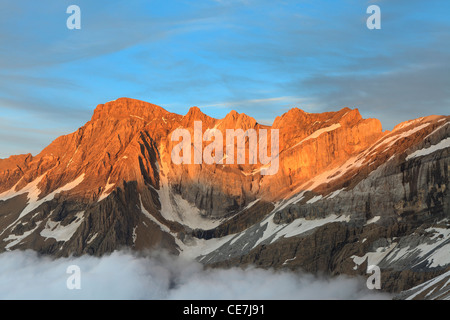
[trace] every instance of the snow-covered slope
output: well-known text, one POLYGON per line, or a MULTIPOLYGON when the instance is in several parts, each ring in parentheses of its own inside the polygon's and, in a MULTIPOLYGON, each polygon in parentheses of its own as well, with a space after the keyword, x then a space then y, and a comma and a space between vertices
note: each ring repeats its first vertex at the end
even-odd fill
POLYGON ((396 299, 411 300, 450 300, 450 270, 424 283, 418 285, 408 290, 404 291, 397 296, 396 299))

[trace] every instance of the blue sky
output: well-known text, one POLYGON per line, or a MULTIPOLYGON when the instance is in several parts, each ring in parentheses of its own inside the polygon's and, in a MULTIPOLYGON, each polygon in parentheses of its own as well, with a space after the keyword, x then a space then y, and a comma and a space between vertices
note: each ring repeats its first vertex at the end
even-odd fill
POLYGON ((40 0, 2 0, 0 4, 0 158, 27 152, 36 154, 57 137, 74 131, 89 120, 96 105, 121 97, 136 98, 157 104, 172 112, 185 114, 191 106, 198 106, 210 116, 221 118, 233 109, 247 114, 266 124, 292 107, 298 107, 308 112, 322 112, 357 107, 365 118, 374 117, 380 119, 385 129, 390 129, 399 122, 431 114, 450 114, 450 2, 443 0, 428 1, 406 0, 372 1, 350 0, 271 1, 261 0, 132 1, 114 0, 40 0), (381 8, 381 30, 370 30, 366 28, 367 6, 375 4, 381 8), (81 30, 68 30, 66 8, 74 3, 81 8, 81 30))

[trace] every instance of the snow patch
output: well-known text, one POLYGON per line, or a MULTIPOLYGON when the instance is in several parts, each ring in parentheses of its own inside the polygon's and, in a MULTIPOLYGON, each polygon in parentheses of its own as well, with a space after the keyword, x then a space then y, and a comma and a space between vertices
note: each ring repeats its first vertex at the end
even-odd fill
POLYGON ((140 193, 139 195, 140 205, 141 212, 145 214, 144 215, 157 225, 159 226, 161 230, 165 232, 170 233, 170 229, 165 225, 161 223, 152 215, 147 211, 143 205, 140 193))
POLYGON ((0 200, 5 201, 19 195, 26 193, 28 193, 28 198, 30 195, 34 195, 30 197, 35 197, 37 198, 41 191, 40 190, 37 186, 41 181, 44 178, 45 174, 44 174, 34 180, 18 191, 15 191, 16 186, 20 183, 21 179, 9 190, 1 194, 0 195, 0 200))
POLYGON ((412 120, 406 121, 398 125, 394 128, 393 132, 398 131, 402 129, 412 125, 423 120, 425 118, 423 117, 420 118, 412 120))
POLYGON ((130 115, 130 117, 138 118, 138 119, 146 121, 145 120, 145 119, 139 116, 135 115, 130 115))
POLYGON ((97 202, 99 202, 103 200, 109 196, 113 190, 112 189, 115 185, 115 183, 109 183, 109 177, 106 185, 103 190, 102 194, 100 196, 97 202))
POLYGON ((234 244, 235 242, 245 234, 243 231, 242 233, 238 235, 230 241, 230 245, 234 244))
POLYGON ((309 140, 318 138, 321 134, 328 132, 333 131, 341 127, 341 124, 339 123, 332 125, 318 130, 313 133, 296 144, 290 148, 289 149, 295 148, 296 147, 309 140))
POLYGON ((39 234, 46 239, 53 238, 57 241, 66 241, 70 240, 73 235, 81 224, 84 219, 84 211, 76 213, 76 218, 73 222, 68 225, 64 226, 61 225, 61 222, 54 222, 49 219, 46 224, 44 229, 39 234))
MULTIPOLYGON (((349 171, 356 168, 359 168, 366 159, 362 156, 355 157, 349 159, 341 165, 331 169, 316 176, 307 181, 303 184, 297 187, 290 195, 294 195, 303 190, 303 193, 309 190, 313 190, 324 183, 328 183, 341 177, 349 171)), ((338 195, 336 193, 334 196, 338 195)))
POLYGON ((380 220, 381 217, 380 216, 376 216, 368 220, 367 221, 365 225, 367 225, 375 223, 380 220))
POLYGON ((257 199, 253 201, 248 204, 248 205, 241 211, 246 210, 253 206, 258 202, 261 200, 259 199, 257 199))
POLYGON ((416 265, 423 263, 425 260, 427 263, 427 267, 429 268, 446 266, 450 264, 450 245, 449 241, 450 235, 450 229, 440 228, 429 228, 424 231, 434 233, 427 241, 418 245, 404 247, 402 248, 391 249, 389 254, 384 256, 387 263, 391 263, 405 259, 409 259, 412 255, 417 262, 416 265))
POLYGON ((177 238, 175 238, 178 245, 181 249, 180 256, 186 258, 191 259, 195 259, 201 256, 204 256, 198 261, 201 261, 207 255, 220 247, 234 238, 237 234, 231 234, 221 238, 214 238, 206 240, 204 239, 192 239, 192 241, 189 245, 182 242, 177 238))
POLYGON ((87 244, 89 244, 93 242, 98 235, 98 233, 95 233, 95 234, 91 236, 87 242, 87 244))
POLYGON ((262 236, 258 240, 253 247, 257 247, 261 243, 266 240, 272 237, 271 244, 277 240, 282 237, 286 237, 285 238, 297 236, 321 226, 329 223, 336 222, 348 222, 350 218, 349 216, 337 216, 333 214, 325 218, 321 219, 309 220, 302 218, 297 219, 292 222, 288 224, 275 224, 273 221, 274 213, 261 222, 261 226, 267 224, 266 228, 262 236))
POLYGON ((306 202, 307 204, 311 204, 316 202, 320 200, 321 198, 322 200, 322 195, 319 195, 315 196, 306 202))
POLYGON ((446 266, 450 264, 450 254, 449 256, 450 248, 450 243, 442 244, 443 241, 447 241, 450 237, 450 229, 438 228, 429 228, 424 231, 428 232, 432 232, 435 234, 430 238, 434 243, 424 243, 416 247, 421 251, 421 255, 422 257, 427 255, 428 267, 439 267, 446 266), (429 252, 433 252, 432 253, 428 255, 429 252))
MULTIPOLYGON (((449 122, 445 123, 446 124, 440 126, 434 130, 424 138, 424 140, 430 137, 435 133, 445 127, 450 124, 450 122, 449 122)), ((440 122, 444 120, 447 120, 445 119, 441 119, 437 122, 440 122)))
POLYGON ((33 229, 23 233, 22 235, 17 235, 11 234, 6 238, 2 241, 8 242, 9 241, 12 241, 5 246, 5 249, 8 251, 12 250, 10 248, 18 244, 23 240, 34 232, 40 225, 42 221, 40 221, 36 223, 36 227, 33 229))
POLYGON ((74 153, 66 166, 67 169, 71 164, 75 155, 76 155, 79 149, 79 145, 76 149, 76 151, 74 153))
POLYGON ((439 150, 449 148, 450 146, 450 138, 446 138, 446 139, 440 141, 438 144, 430 146, 431 147, 421 149, 416 151, 412 153, 406 157, 406 160, 409 160, 413 158, 427 155, 435 152, 439 150))
MULTIPOLYGON (((42 204, 53 199, 56 194, 74 189, 74 188, 84 181, 85 174, 83 174, 73 181, 54 191, 45 197, 39 200, 38 199, 41 192, 37 186, 38 182, 35 184, 28 195, 28 204, 21 213, 19 217, 15 222, 16 222, 32 211, 39 207, 42 204)), ((35 179, 38 180, 40 179, 35 179)))
POLYGON ((285 265, 292 261, 296 259, 296 257, 290 259, 286 259, 282 265, 285 265))
POLYGON ((291 204, 294 204, 299 202, 304 198, 304 194, 309 190, 305 190, 301 192, 300 192, 293 196, 289 198, 290 197, 287 197, 281 201, 280 201, 275 204, 275 208, 273 210, 274 213, 283 209, 287 206, 291 204))
MULTIPOLYGON (((385 152, 399 140, 401 139, 409 136, 416 132, 421 130, 425 128, 431 124, 432 123, 426 123, 419 126, 397 135, 392 136, 384 140, 378 144, 382 146, 386 144, 384 153, 385 152)), ((397 131, 396 129, 394 132, 397 131)))
POLYGON ((353 261, 355 263, 354 270, 357 270, 358 266, 362 264, 367 258, 368 262, 367 266, 374 265, 378 265, 395 247, 397 243, 392 243, 387 247, 381 247, 377 248, 375 252, 369 252, 365 254, 365 255, 361 257, 354 255, 350 257, 353 261))
POLYGON ((331 193, 324 198, 328 199, 332 199, 342 192, 343 191, 346 189, 344 188, 337 190, 331 193))

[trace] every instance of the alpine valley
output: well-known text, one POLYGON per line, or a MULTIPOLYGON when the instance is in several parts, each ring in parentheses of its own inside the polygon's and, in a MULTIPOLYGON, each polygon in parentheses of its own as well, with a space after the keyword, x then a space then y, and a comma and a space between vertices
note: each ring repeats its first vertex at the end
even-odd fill
MULTIPOLYGON (((222 119, 211 118, 193 106, 185 116, 171 113, 156 105, 127 97, 97 106, 91 120, 74 133, 59 137, 37 155, 26 154, 0 159, 0 252, 31 249, 43 254, 58 257, 89 255, 101 256, 123 248, 138 250, 163 250, 195 259, 209 268, 219 268, 255 266, 262 268, 297 270, 332 275, 367 276, 367 266, 376 265, 381 269, 381 289, 395 294, 397 299, 450 299, 450 193, 449 189, 450 153, 450 116, 429 116, 401 123, 391 131, 383 131, 379 119, 362 119, 358 110, 346 108, 336 112, 310 113, 294 108, 276 118, 271 126, 262 125, 250 116, 232 111, 222 119), (214 127, 225 135, 226 129, 259 130, 279 129, 279 169, 275 175, 262 175, 262 163, 226 164, 173 164, 170 153, 179 142, 171 140, 171 135, 178 127, 194 132, 194 121, 201 121, 203 132, 214 127)), ((212 142, 203 141, 204 147, 212 142)))

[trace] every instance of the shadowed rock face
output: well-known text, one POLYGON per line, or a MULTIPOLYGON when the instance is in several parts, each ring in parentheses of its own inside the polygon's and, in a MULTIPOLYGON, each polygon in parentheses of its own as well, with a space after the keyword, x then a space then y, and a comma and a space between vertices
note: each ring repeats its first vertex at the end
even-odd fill
MULTIPOLYGON (((391 132, 383 132, 379 120, 362 118, 356 108, 318 114, 310 114, 296 108, 276 118, 272 126, 263 126, 247 115, 232 111, 223 119, 213 119, 194 107, 184 116, 171 113, 156 105, 126 97, 97 106, 91 120, 75 132, 58 138, 38 155, 22 155, 0 160, 0 250, 31 249, 57 256, 90 254, 101 255, 125 247, 137 249, 163 248, 177 254, 195 253, 199 260, 211 266, 231 266, 252 264, 263 267, 286 268, 334 274, 365 274, 368 263, 375 263, 382 268, 384 290, 403 291, 441 273, 450 265, 450 257, 442 252, 450 248, 449 143, 450 131, 449 116, 429 116, 400 124, 391 132), (184 128, 194 137, 194 121, 202 121, 202 132, 214 128, 226 135, 226 129, 279 130, 279 171, 273 175, 261 175, 262 163, 250 164, 248 151, 243 164, 188 164, 176 165, 171 160, 171 150, 180 142, 170 140, 175 129, 184 128), (199 243, 203 243, 204 251, 196 251, 199 243)), ((203 149, 212 142, 202 141, 203 149)), ((247 150, 250 142, 247 138, 245 145, 247 150)))

